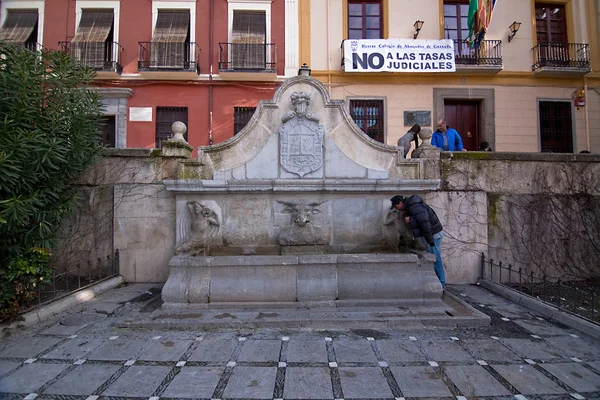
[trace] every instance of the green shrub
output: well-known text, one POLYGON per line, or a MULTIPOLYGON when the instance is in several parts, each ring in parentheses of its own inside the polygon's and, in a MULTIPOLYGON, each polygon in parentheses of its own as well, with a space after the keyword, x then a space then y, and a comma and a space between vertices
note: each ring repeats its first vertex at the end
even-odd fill
POLYGON ((50 253, 47 249, 39 248, 34 248, 20 258, 10 262, 4 267, 0 268, 0 321, 16 319, 22 309, 26 309, 32 305, 37 296, 38 287, 50 281, 51 277, 51 270, 48 265, 50 253))
POLYGON ((14 296, 32 288, 29 278, 46 276, 41 269, 41 260, 33 260, 32 248, 51 248, 55 245, 62 220, 75 207, 76 190, 72 183, 94 163, 101 149, 99 135, 102 119, 101 104, 96 92, 88 88, 96 72, 77 64, 66 53, 54 51, 33 52, 23 48, 0 43, 0 265, 2 285, 0 311, 10 302, 14 305, 14 296), (15 286, 9 291, 11 283, 15 286))

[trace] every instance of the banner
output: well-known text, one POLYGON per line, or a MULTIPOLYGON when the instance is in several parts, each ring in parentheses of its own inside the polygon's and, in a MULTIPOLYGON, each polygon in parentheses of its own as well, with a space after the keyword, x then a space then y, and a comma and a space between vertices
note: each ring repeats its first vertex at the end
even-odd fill
POLYGON ((455 72, 455 58, 453 41, 449 39, 439 40, 382 39, 368 39, 358 40, 348 39, 343 42, 343 66, 345 72, 423 72, 427 73, 436 72, 455 72))

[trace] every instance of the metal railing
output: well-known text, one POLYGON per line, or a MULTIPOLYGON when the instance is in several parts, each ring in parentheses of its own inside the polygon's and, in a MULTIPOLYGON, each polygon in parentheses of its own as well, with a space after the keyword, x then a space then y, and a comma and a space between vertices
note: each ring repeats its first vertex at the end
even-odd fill
POLYGON ((121 63, 121 55, 123 48, 116 42, 81 42, 63 41, 58 43, 63 51, 67 52, 73 59, 78 61, 85 65, 98 71, 112 71, 121 74, 123 69, 121 63))
POLYGON ((75 292, 89 287, 102 281, 119 275, 119 250, 117 249, 113 255, 107 255, 105 259, 98 258, 96 263, 88 262, 86 266, 76 265, 75 269, 68 270, 60 273, 55 273, 53 268, 53 273, 50 281, 42 285, 38 285, 37 298, 34 305, 20 312, 26 312, 38 307, 59 299, 75 292))
POLYGON ((200 48, 195 42, 138 42, 138 71, 191 71, 200 74, 199 60, 200 48))
POLYGON ((275 44, 234 43, 219 43, 220 52, 219 61, 219 71, 237 71, 260 72, 276 72, 277 48, 275 44))
MULTIPOLYGON (((489 259, 482 252, 481 257, 481 278, 509 287, 522 293, 546 302, 559 309, 584 318, 596 324, 600 323, 600 295, 593 290, 585 289, 586 282, 578 281, 565 281, 545 275, 536 274, 532 271, 525 271, 521 267, 515 268, 509 263, 508 265, 489 259)), ((600 290, 600 286, 595 289, 600 290)))
POLYGON ((532 50, 534 63, 531 70, 535 71, 541 68, 548 67, 570 69, 590 69, 589 52, 589 45, 577 43, 538 43, 532 50))
POLYGON ((454 43, 455 63, 458 65, 471 65, 502 66, 502 40, 482 40, 478 48, 470 47, 466 41, 454 39, 454 43))

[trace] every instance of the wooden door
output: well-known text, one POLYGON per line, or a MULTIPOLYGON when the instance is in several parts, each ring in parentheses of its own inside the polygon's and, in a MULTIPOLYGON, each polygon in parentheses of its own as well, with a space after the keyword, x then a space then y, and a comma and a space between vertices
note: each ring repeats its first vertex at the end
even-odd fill
POLYGON ((568 63, 569 58, 565 6, 557 4, 536 4, 536 37, 539 50, 539 55, 542 66, 562 66, 568 63))
POLYGON ((458 131, 463 141, 464 148, 470 151, 474 151, 479 149, 479 143, 481 142, 480 115, 480 101, 456 100, 445 100, 444 110, 445 119, 448 126, 458 131))

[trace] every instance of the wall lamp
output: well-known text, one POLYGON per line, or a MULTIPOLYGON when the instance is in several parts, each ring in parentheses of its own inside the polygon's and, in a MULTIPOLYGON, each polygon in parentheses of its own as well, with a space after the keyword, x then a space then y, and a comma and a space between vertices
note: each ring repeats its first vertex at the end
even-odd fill
POLYGON ((424 23, 424 21, 418 20, 414 23, 413 27, 414 26, 416 32, 414 35, 413 39, 417 39, 417 38, 422 27, 424 23))
POLYGON ((298 71, 298 76, 302 76, 307 77, 311 75, 311 70, 307 64, 305 63, 304 62, 298 71))
POLYGON ((508 42, 512 42, 511 41, 518 31, 520 27, 521 23, 516 21, 514 21, 510 26, 509 28, 511 32, 511 33, 508 37, 508 42))

